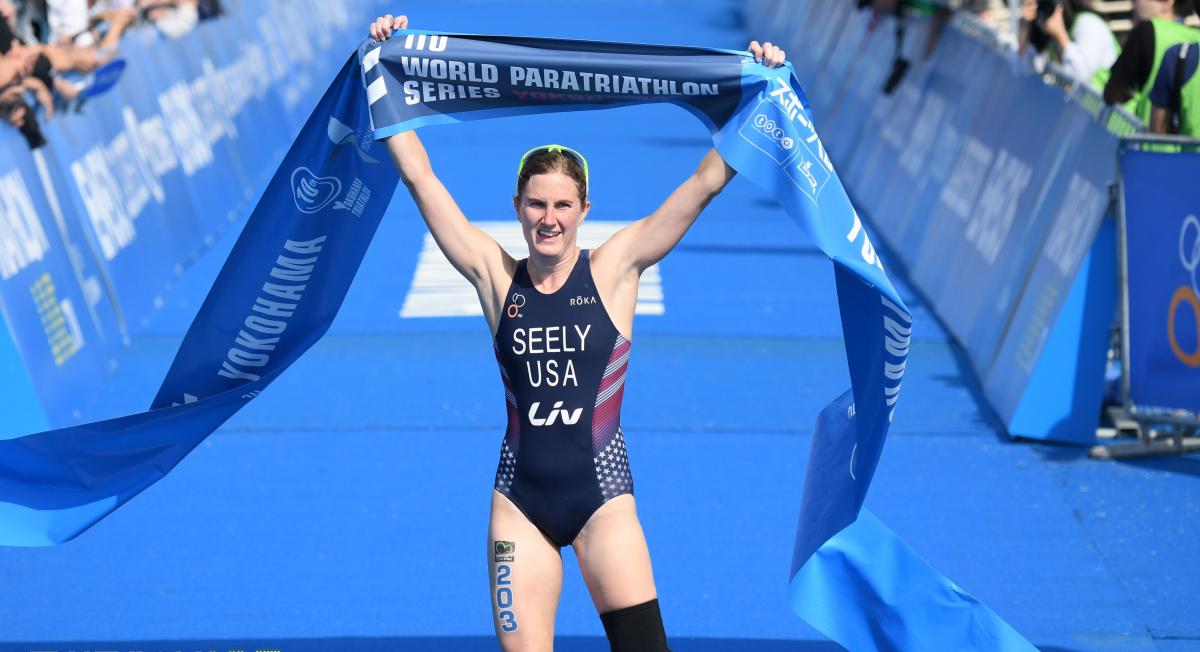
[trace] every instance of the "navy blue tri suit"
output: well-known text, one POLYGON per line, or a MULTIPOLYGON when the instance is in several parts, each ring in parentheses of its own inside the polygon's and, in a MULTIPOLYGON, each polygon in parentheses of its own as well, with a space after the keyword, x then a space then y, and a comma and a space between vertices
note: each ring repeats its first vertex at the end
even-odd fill
POLYGON ((592 514, 605 502, 634 490, 619 420, 630 342, 618 332, 602 303, 591 274, 588 251, 582 250, 565 284, 553 294, 543 294, 533 286, 525 260, 519 261, 493 341, 505 389, 508 420, 494 488, 509 498, 541 532, 559 547, 571 544, 592 514))

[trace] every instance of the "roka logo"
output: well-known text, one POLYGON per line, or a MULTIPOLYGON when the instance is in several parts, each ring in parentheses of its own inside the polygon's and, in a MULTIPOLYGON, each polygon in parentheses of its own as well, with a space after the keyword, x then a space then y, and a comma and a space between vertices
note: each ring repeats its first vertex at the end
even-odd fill
POLYGON ((541 402, 535 402, 531 405, 528 415, 531 425, 536 426, 553 426, 560 416, 564 425, 575 425, 579 420, 582 412, 582 408, 577 408, 571 412, 562 408, 563 401, 556 401, 548 416, 544 418, 535 417, 541 402))
POLYGON ((326 207, 341 193, 342 187, 341 181, 335 177, 319 177, 306 167, 302 166, 295 169, 291 178, 291 183, 296 207, 303 213, 314 213, 326 207))

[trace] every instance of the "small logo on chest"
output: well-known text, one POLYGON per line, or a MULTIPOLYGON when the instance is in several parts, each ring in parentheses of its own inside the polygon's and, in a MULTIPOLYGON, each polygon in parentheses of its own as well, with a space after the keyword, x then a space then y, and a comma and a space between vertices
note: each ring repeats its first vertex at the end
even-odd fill
POLYGON ((514 293, 512 296, 512 303, 507 306, 507 314, 509 318, 518 318, 523 316, 520 310, 525 304, 525 297, 519 293, 514 293))
POLYGON ((573 306, 590 305, 598 304, 598 302, 595 296, 577 296, 569 298, 569 305, 573 306))

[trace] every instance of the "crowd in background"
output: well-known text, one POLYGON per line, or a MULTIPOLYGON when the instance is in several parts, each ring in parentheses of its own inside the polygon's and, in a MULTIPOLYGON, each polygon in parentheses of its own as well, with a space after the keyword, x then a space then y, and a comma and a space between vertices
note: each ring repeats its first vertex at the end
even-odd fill
MULTIPOLYGON (((1200 137, 1200 79, 1196 75, 1200 53, 1200 31, 1183 23, 1197 9, 1196 0, 1132 0, 1133 28, 1122 43, 1088 0, 1022 0, 1015 48, 1039 72, 1051 60, 1078 83, 1092 85, 1111 104, 1121 104, 1155 132, 1200 137)), ((64 108, 78 108, 96 71, 119 58, 118 43, 123 33, 135 24, 150 24, 166 38, 182 38, 200 21, 221 14, 220 0, 0 0, 0 118, 20 131, 32 148, 45 143, 39 126, 64 108)), ((877 15, 919 13, 934 15, 944 22, 955 11, 969 12, 987 20, 998 8, 998 0, 858 0, 860 6, 871 5, 877 15)), ((884 91, 890 92, 903 76, 909 63, 898 57, 884 91)), ((898 37, 903 39, 902 19, 898 37)))
MULTIPOLYGON (((1090 0, 1022 0, 1014 45, 1016 53, 1040 73, 1053 61, 1074 83, 1091 85, 1107 104, 1121 105, 1143 122, 1151 133, 1177 134, 1200 139, 1200 77, 1196 76, 1200 55, 1200 30, 1185 24, 1200 9, 1195 0, 1133 0, 1131 16, 1133 28, 1120 40, 1090 0)), ((972 13, 998 28, 1005 23, 994 16, 1004 5, 993 0, 858 0, 860 6, 870 5, 877 16, 896 14, 902 23, 905 16, 915 13, 934 15, 944 22, 954 10, 972 13)), ((886 93, 897 84, 895 73, 884 89, 886 93)), ((908 66, 897 57, 896 70, 901 73, 908 66)), ((935 42, 932 38, 926 52, 931 52, 935 42)))
POLYGON ((40 124, 53 119, 57 110, 79 108, 96 78, 95 72, 119 59, 118 41, 130 27, 142 23, 151 25, 166 38, 179 38, 188 33, 199 21, 221 14, 220 0, 0 0, 0 118, 21 132, 31 148, 45 143, 40 124))
POLYGON ((1200 31, 1184 24, 1197 8, 1195 0, 1134 0, 1132 16, 1134 25, 1122 44, 1088 0, 1025 0, 1022 5, 1019 45, 1023 53, 1039 58, 1047 58, 1060 64, 1066 73, 1078 82, 1092 85, 1109 104, 1121 104, 1145 123, 1150 131, 1200 137, 1200 102, 1194 103, 1187 96, 1194 92, 1192 83, 1200 50, 1200 31))

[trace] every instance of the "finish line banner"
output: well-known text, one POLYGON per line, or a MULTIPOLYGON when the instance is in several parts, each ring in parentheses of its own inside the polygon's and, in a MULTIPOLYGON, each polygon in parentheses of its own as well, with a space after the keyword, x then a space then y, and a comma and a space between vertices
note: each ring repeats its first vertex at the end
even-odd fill
POLYGON ((396 185, 396 171, 364 136, 369 124, 377 139, 422 126, 527 114, 666 102, 687 109, 709 129, 716 147, 729 164, 769 192, 808 231, 833 262, 852 388, 821 412, 810 456, 791 578, 793 608, 831 638, 857 650, 865 640, 884 648, 901 648, 917 639, 933 649, 995 640, 1015 649, 1033 649, 989 610, 957 591, 934 595, 936 586, 953 587, 884 528, 846 528, 857 520, 897 403, 909 347, 912 320, 890 281, 815 132, 807 100, 790 67, 768 69, 745 53, 727 50, 401 31, 386 43, 365 42, 323 98, 266 191, 188 333, 149 413, 0 442, 0 544, 42 545, 70 539, 154 482, 295 360, 324 333, 337 310, 396 185), (887 591, 896 576, 923 578, 926 591, 898 595, 887 591), (871 532, 854 547, 855 532, 871 532), (967 623, 953 632, 943 622, 967 623))

